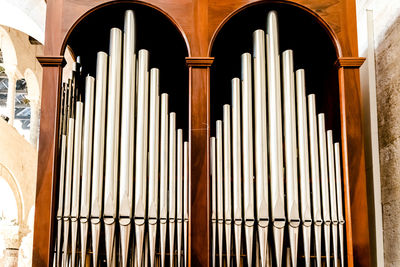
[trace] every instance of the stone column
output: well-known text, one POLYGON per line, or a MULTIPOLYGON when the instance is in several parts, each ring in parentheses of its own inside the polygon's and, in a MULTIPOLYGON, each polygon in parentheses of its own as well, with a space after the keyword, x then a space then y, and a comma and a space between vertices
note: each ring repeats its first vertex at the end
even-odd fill
POLYGON ((40 109, 40 101, 38 100, 31 100, 30 103, 31 110, 30 125, 30 142, 36 149, 38 140, 39 133, 39 129, 40 109))
POLYGON ((9 122, 12 126, 13 125, 15 114, 15 107, 16 87, 16 80, 17 82, 16 76, 14 71, 7 71, 6 69, 6 73, 8 77, 8 86, 7 105, 7 114, 9 118, 9 122))

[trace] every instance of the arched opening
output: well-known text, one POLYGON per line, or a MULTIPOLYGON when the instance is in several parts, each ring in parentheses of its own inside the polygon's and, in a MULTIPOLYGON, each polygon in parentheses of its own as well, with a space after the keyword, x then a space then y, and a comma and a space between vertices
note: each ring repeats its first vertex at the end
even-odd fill
MULTIPOLYGON (((232 89, 231 80, 236 77, 241 77, 241 54, 248 52, 253 55, 253 32, 259 29, 266 31, 267 17, 269 11, 276 10, 278 17, 279 56, 282 60, 282 52, 289 49, 293 50, 294 64, 294 70, 305 69, 306 95, 316 94, 317 113, 325 113, 326 129, 333 130, 333 137, 335 142, 340 140, 341 135, 338 73, 335 63, 340 53, 340 48, 336 46, 335 39, 317 18, 306 9, 290 3, 284 3, 271 1, 259 3, 243 8, 227 20, 216 35, 211 50, 211 55, 215 60, 210 72, 210 136, 216 136, 216 120, 223 120, 223 105, 232 103, 232 89)), ((275 253, 273 241, 271 203, 269 203, 269 227, 268 240, 272 249, 271 253, 275 253)), ((303 244, 299 237, 298 250, 298 266, 304 266, 303 244)), ((288 231, 286 230, 283 248, 284 258, 288 253, 286 249, 289 248, 289 240, 288 231)), ((283 102, 281 106, 282 124, 282 139, 284 140, 283 129, 283 102)), ((253 246, 252 265, 256 264, 255 250, 253 246)), ((246 246, 243 234, 241 248, 246 252, 246 246)), ((254 200, 256 197, 256 182, 254 188, 254 200)), ((282 62, 281 64, 280 74, 282 82, 282 62)), ((311 256, 315 259, 315 252, 311 251, 311 256)), ((252 73, 252 82, 254 87, 254 73, 252 73)), ((254 183, 256 172, 254 168, 253 179, 254 183)), ((272 194, 273 189, 269 188, 268 194, 272 194)), ((273 264, 276 265, 276 260, 273 255, 273 264)), ((283 88, 280 94, 283 101, 283 88)), ((311 247, 314 248, 314 243, 311 239, 311 247)), ((283 168, 285 168, 285 159, 283 159, 283 168)), ((267 170, 268 180, 271 174, 267 170)), ((244 266, 248 266, 244 257, 244 266)), ((253 119, 254 121, 254 103, 253 105, 253 119)), ((287 144, 283 141, 283 148, 287 144)), ((285 191, 282 197, 286 198, 285 191)), ((253 121, 253 134, 255 130, 253 121)), ((254 90, 251 97, 254 98, 254 90)), ((287 212, 286 206, 283 211, 287 212)), ((268 185, 271 187, 271 180, 268 185)), ((255 153, 253 148, 253 158, 255 153)), ((282 177, 286 182, 286 178, 282 177)))
MULTIPOLYGON (((183 129, 183 139, 187 141, 188 137, 189 92, 188 87, 189 82, 188 71, 185 65, 185 58, 188 54, 186 43, 180 32, 167 16, 155 9, 146 5, 136 3, 118 2, 117 3, 105 5, 88 12, 69 32, 63 46, 70 49, 69 53, 72 60, 74 55, 80 57, 80 61, 82 68, 82 77, 86 77, 88 74, 95 77, 96 73, 96 60, 98 51, 103 51, 108 54, 109 48, 110 32, 111 28, 115 27, 123 30, 124 26, 124 16, 126 10, 133 10, 135 14, 136 36, 136 53, 141 49, 145 49, 149 51, 150 58, 149 63, 149 69, 158 67, 160 75, 159 82, 160 94, 165 93, 169 94, 169 102, 168 106, 169 112, 176 112, 176 127, 183 129)), ((104 229, 102 228, 100 236, 99 261, 104 262, 106 255, 104 229)), ((83 81, 77 81, 77 84, 83 84, 83 81)), ((119 236, 118 229, 115 236, 119 236)), ((116 127, 120 126, 118 121, 116 127)), ((64 48, 61 54, 65 53, 64 48)), ((107 110, 111 107, 107 105, 107 110)))
MULTIPOLYGON (((211 121, 222 118, 222 104, 230 103, 231 95, 231 78, 240 77, 240 57, 242 53, 252 52, 252 33, 258 29, 266 30, 266 19, 268 11, 276 10, 278 14, 279 37, 280 53, 288 49, 292 49, 294 56, 294 70, 305 68, 306 80, 306 94, 316 93, 317 103, 317 112, 324 112, 326 116, 326 124, 328 129, 333 129, 337 133, 335 137, 340 138, 340 108, 337 70, 334 65, 340 51, 335 45, 327 29, 323 28, 315 16, 303 9, 291 4, 264 2, 244 8, 228 20, 223 26, 215 37, 210 55, 216 58, 211 69, 211 90, 210 95, 211 121)), ((211 133, 215 132, 215 125, 211 124, 211 133)))
MULTIPOLYGON (((81 20, 70 32, 64 43, 64 51, 68 45, 71 50, 73 55, 81 57, 81 61, 83 68, 83 78, 88 74, 95 75, 97 51, 103 51, 108 53, 109 41, 109 32, 112 27, 117 27, 123 30, 124 16, 124 12, 129 9, 134 10, 136 18, 137 40, 136 44, 137 50, 146 49, 149 51, 150 57, 149 67, 155 67, 160 69, 160 93, 169 93, 169 110, 177 113, 177 128, 184 128, 184 139, 187 140, 188 124, 188 99, 189 95, 188 86, 188 70, 185 64, 185 59, 188 55, 188 48, 184 38, 174 23, 164 14, 152 7, 137 3, 118 2, 114 4, 101 7, 89 12, 81 20)), ((63 50, 61 54, 65 54, 63 50)))

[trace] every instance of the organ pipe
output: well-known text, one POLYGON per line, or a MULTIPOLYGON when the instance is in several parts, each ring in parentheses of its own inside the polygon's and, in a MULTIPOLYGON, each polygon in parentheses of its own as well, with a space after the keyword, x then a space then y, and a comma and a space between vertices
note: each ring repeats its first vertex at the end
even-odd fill
POLYGON ((216 120, 216 135, 210 139, 211 213, 211 264, 216 267, 216 259, 218 255, 219 266, 223 264, 230 265, 230 240, 234 234, 236 266, 241 266, 241 238, 242 222, 244 218, 245 256, 247 260, 247 266, 297 266, 302 260, 301 266, 322 266, 321 245, 322 224, 324 225, 325 257, 325 266, 330 266, 330 251, 331 227, 333 236, 333 261, 336 266, 344 266, 344 222, 342 206, 339 145, 333 149, 332 130, 326 132, 324 114, 317 115, 315 94, 306 96, 305 69, 294 70, 294 50, 285 50, 280 57, 278 34, 277 11, 268 12, 266 33, 260 29, 253 32, 253 55, 246 53, 241 54, 241 78, 231 79, 232 93, 231 103, 223 106, 223 120, 216 120), (274 242, 268 241, 267 236, 270 226, 274 237, 274 242), (298 251, 299 238, 303 240, 303 251, 298 251), (287 220, 288 242, 283 238, 287 220), (314 242, 310 241, 312 225, 314 225, 314 242), (254 231, 257 235, 253 254, 253 235, 254 231), (229 224, 232 219, 234 226, 233 234, 229 224), (255 175, 253 173, 253 155, 254 159, 255 175), (269 204, 271 211, 271 225, 270 223, 269 204), (223 240, 226 240, 224 255, 223 240), (273 250, 275 259, 271 261, 273 250), (300 227, 304 233, 299 234, 300 227), (253 181, 257 187, 253 189, 253 181), (244 209, 242 219, 242 204, 244 209), (340 247, 340 260, 338 253, 340 247))
POLYGON ((59 191, 57 213, 57 241, 55 245, 55 266, 86 266, 89 261, 96 267, 99 263, 101 242, 105 243, 106 266, 159 266, 165 266, 166 237, 170 237, 170 261, 173 266, 176 251, 178 265, 188 265, 188 256, 189 206, 190 200, 189 143, 183 140, 183 129, 176 130, 176 114, 168 111, 168 94, 160 94, 159 70, 153 67, 149 72, 149 52, 144 49, 136 52, 136 28, 135 13, 129 9, 125 14, 124 31, 114 27, 110 31, 110 41, 109 56, 103 52, 97 52, 96 78, 87 75, 84 92, 78 86, 82 83, 80 74, 81 66, 79 62, 75 64, 71 79, 62 88, 62 107, 60 111, 59 143, 60 155, 59 191), (88 239, 92 242, 91 246, 87 245, 88 239), (89 219, 92 227, 89 232, 89 219), (161 257, 155 252, 161 251, 161 257))

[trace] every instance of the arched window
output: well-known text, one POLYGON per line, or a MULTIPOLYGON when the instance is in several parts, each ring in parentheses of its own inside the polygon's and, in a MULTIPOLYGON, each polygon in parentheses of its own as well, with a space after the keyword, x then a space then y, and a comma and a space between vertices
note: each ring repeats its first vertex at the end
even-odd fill
MULTIPOLYGON (((7 108, 6 110, 7 102, 8 84, 8 78, 5 72, 4 73, 4 68, 0 66, 0 116, 1 114, 6 115, 7 113, 7 108)), ((1 57, 1 53, 0 55, 1 57)))
POLYGON ((23 78, 16 81, 16 88, 15 111, 15 119, 16 121, 20 121, 20 125, 15 125, 15 126, 20 133, 21 134, 27 138, 29 137, 30 121, 31 114, 31 110, 28 98, 26 97, 28 96, 27 85, 26 80, 23 78))

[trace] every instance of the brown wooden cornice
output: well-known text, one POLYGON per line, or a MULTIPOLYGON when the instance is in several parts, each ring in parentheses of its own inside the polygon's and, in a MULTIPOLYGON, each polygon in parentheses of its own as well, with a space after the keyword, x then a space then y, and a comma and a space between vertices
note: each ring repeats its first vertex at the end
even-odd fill
POLYGON ((206 68, 211 66, 214 60, 214 57, 187 57, 185 58, 186 62, 186 65, 190 67, 201 68, 206 68))
POLYGON ((365 57, 341 57, 340 59, 339 57, 335 63, 335 66, 339 68, 343 67, 346 68, 359 68, 363 64, 366 59, 365 57))
POLYGON ((56 67, 60 66, 63 67, 66 63, 66 62, 63 56, 42 56, 37 58, 42 67, 56 67))

